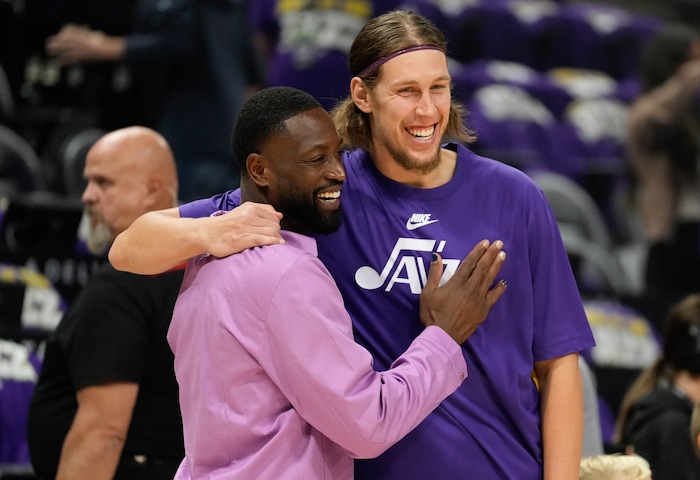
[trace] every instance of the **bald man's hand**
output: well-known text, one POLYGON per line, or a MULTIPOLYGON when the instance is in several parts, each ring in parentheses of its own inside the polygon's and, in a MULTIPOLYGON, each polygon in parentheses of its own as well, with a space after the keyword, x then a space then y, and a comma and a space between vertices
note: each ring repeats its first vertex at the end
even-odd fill
POLYGON ((453 276, 443 286, 438 286, 443 272, 442 258, 434 253, 434 259, 431 263, 428 279, 420 297, 420 317, 425 326, 436 325, 442 328, 459 344, 467 340, 485 319, 490 309, 506 290, 506 282, 502 280, 493 285, 506 257, 501 240, 491 243, 486 239, 475 246, 460 265, 453 276))

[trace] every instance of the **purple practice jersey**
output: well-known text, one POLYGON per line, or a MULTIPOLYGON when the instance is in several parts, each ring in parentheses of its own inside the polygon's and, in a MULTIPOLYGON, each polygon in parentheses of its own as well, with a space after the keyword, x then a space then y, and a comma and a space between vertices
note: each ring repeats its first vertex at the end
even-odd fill
MULTIPOLYGON (((346 153, 347 179, 342 191, 343 225, 336 234, 317 237, 320 257, 335 278, 353 322, 356 340, 372 352, 377 370, 387 369, 424 327, 418 318, 419 294, 425 284, 432 251, 442 254, 444 266, 443 282, 448 279, 479 240, 503 240, 507 258, 498 277, 508 280, 508 287, 474 335, 462 345, 469 372, 464 384, 400 442, 376 459, 356 461, 356 480, 451 478, 541 480, 543 463, 539 395, 532 376, 534 362, 555 358, 592 347, 594 341, 555 219, 543 194, 525 174, 499 162, 477 156, 463 146, 451 144, 446 147, 458 152, 457 168, 450 183, 430 190, 414 188, 389 180, 378 171, 365 151, 346 153)), ((238 201, 238 191, 186 205, 179 210, 182 216, 205 216, 219 209, 231 209, 238 201)))

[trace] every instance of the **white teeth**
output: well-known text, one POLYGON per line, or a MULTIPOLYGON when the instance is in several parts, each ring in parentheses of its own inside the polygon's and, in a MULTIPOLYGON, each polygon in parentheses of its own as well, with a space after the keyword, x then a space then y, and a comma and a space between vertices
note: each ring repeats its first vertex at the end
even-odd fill
POLYGON ((322 199, 331 200, 336 199, 340 197, 340 191, 336 191, 334 192, 323 192, 318 194, 318 197, 322 199))
POLYGON ((433 125, 432 127, 419 129, 407 129, 408 132, 412 135, 419 138, 428 138, 433 135, 435 129, 433 125))

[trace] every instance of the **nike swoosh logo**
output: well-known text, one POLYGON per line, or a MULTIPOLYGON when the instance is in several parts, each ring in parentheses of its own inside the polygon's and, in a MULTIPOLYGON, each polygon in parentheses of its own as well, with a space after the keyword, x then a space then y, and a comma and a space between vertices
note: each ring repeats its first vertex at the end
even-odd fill
POLYGON ((406 228, 409 230, 415 230, 415 229, 423 227, 436 222, 439 220, 432 220, 420 222, 413 222, 409 219, 406 224, 406 228))

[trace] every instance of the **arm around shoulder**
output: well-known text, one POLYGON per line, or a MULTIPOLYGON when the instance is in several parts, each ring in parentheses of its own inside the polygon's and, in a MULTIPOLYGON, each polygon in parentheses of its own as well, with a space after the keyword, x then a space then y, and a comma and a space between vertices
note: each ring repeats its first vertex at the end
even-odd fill
POLYGON ((204 252, 198 246, 197 238, 199 230, 195 225, 197 219, 189 219, 181 218, 177 207, 168 209, 148 212, 140 216, 125 230, 116 237, 109 252, 109 261, 115 269, 138 274, 158 274, 185 262, 190 258, 204 252))
POLYGON ((196 256, 207 253, 220 258, 257 246, 285 243, 280 234, 280 222, 282 215, 269 205, 247 202, 232 210, 220 215, 197 218, 184 218, 177 207, 146 213, 134 221, 131 226, 117 236, 109 252, 109 259, 115 269, 140 274, 158 274, 183 263, 196 256))

